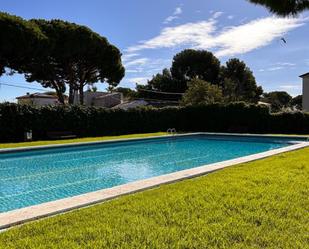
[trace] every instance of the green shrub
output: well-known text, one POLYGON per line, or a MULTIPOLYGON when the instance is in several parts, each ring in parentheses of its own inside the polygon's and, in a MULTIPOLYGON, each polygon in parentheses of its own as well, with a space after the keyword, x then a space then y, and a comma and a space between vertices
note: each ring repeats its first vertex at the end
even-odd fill
POLYGON ((57 131, 70 131, 80 137, 93 136, 115 135, 135 133, 145 133, 150 132, 165 131, 169 128, 175 127, 177 131, 190 132, 202 131, 215 132, 237 132, 260 133, 293 133, 302 134, 309 133, 309 114, 302 113, 298 112, 294 113, 286 113, 270 114, 267 107, 252 105, 247 105, 243 103, 221 104, 214 104, 202 106, 172 107, 159 109, 149 108, 139 108, 126 111, 118 109, 108 109, 91 107, 69 106, 55 106, 37 107, 15 104, 5 103, 0 105, 0 142, 13 141, 22 141, 25 130, 32 130, 34 139, 35 140, 47 139, 47 133, 57 131))

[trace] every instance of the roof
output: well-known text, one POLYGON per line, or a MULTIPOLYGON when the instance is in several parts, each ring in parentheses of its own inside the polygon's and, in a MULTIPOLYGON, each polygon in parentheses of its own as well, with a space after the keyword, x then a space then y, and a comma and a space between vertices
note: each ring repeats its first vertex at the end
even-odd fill
POLYGON ((112 108, 117 108, 127 110, 133 108, 135 108, 141 106, 147 106, 148 104, 148 102, 144 100, 133 100, 133 101, 122 103, 112 108))
POLYGON ((306 73, 302 75, 301 75, 298 77, 305 78, 303 77, 309 76, 309 72, 307 73, 306 73))
POLYGON ((34 94, 29 94, 22 96, 16 97, 16 99, 26 99, 41 98, 56 99, 58 99, 57 96, 50 95, 41 93, 32 93, 34 94))
POLYGON ((260 101, 257 103, 260 105, 271 106, 271 104, 266 102, 260 101))
POLYGON ((117 96, 121 93, 107 93, 102 95, 101 95, 97 97, 94 98, 96 99, 100 99, 110 97, 117 96))

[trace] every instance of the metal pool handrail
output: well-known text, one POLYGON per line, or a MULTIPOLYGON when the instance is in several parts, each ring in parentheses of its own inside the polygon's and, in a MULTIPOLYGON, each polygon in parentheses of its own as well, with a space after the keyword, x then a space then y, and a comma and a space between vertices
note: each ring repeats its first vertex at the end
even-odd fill
POLYGON ((171 135, 175 135, 177 132, 175 128, 169 128, 168 130, 167 128, 167 133, 171 135))

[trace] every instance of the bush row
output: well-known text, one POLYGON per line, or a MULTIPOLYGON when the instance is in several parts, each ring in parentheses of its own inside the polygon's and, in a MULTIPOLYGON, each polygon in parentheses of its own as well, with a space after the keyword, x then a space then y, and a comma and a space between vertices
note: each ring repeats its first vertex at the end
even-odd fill
POLYGON ((258 133, 309 134, 309 114, 303 113, 288 113, 270 114, 267 107, 252 105, 247 105, 243 103, 235 103, 226 105, 220 104, 215 104, 203 106, 187 107, 179 107, 156 109, 149 108, 133 109, 127 111, 116 109, 107 109, 91 107, 69 106, 62 107, 62 106, 53 107, 49 106, 40 108, 31 106, 5 103, 0 105, 0 142, 17 141, 22 141, 24 138, 24 132, 28 130, 32 130, 34 140, 47 139, 48 132, 65 131, 70 131, 80 137, 152 132, 165 131, 169 128, 175 128, 179 131, 188 132, 204 131, 213 132, 235 132, 258 133))

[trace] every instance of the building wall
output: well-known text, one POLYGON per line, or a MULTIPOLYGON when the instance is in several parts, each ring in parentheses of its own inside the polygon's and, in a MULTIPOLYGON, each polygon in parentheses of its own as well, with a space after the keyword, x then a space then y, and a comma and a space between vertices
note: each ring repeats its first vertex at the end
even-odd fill
POLYGON ((309 112, 309 75, 303 77, 303 97, 302 99, 303 111, 309 112))
MULTIPOLYGON (((122 103, 122 101, 123 97, 121 93, 117 93, 97 92, 90 92, 86 91, 85 93, 84 91, 84 105, 87 106, 107 107, 108 108, 113 107, 121 103, 122 103)), ((79 105, 79 94, 76 94, 74 100, 74 104, 79 105)))
POLYGON ((122 103, 122 94, 120 93, 114 93, 110 94, 105 95, 107 96, 102 96, 94 99, 93 104, 95 106, 101 107, 105 107, 109 108, 113 107, 122 103))
MULTIPOLYGON (((84 94, 84 105, 87 106, 93 106, 94 104, 94 99, 98 97, 106 95, 108 93, 102 92, 95 92, 85 91, 84 94)), ((76 105, 79 105, 80 103, 80 95, 76 92, 75 96, 74 97, 74 102, 72 102, 76 105)))
POLYGON ((24 98, 22 99, 18 99, 18 103, 21 104, 26 104, 38 106, 52 105, 56 105, 58 104, 58 100, 57 99, 47 98, 24 98))
POLYGON ((24 104, 22 105, 29 104, 29 105, 33 104, 33 103, 32 99, 28 98, 22 98, 24 99, 19 99, 17 100, 18 104, 24 104))
POLYGON ((84 105, 88 106, 92 106, 95 105, 94 102, 95 98, 106 95, 108 93, 98 92, 90 92, 86 91, 85 93, 84 91, 84 105))

